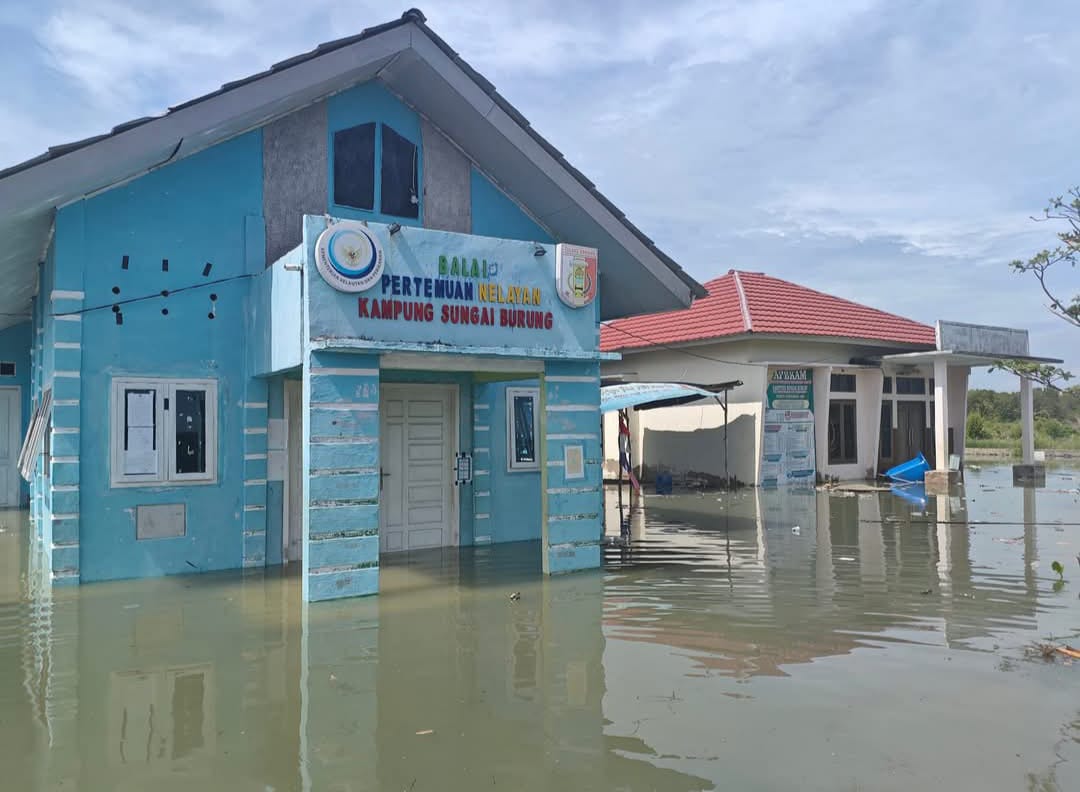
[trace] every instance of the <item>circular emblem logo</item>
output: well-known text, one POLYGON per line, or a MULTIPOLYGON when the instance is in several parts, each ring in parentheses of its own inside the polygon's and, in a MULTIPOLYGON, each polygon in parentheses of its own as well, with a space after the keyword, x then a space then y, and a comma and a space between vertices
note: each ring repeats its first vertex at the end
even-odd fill
POLYGON ((367 228, 358 224, 339 223, 327 228, 318 238, 315 252, 317 269, 325 281, 336 290, 347 292, 362 292, 374 286, 382 276, 384 265, 384 255, 380 244, 367 228))

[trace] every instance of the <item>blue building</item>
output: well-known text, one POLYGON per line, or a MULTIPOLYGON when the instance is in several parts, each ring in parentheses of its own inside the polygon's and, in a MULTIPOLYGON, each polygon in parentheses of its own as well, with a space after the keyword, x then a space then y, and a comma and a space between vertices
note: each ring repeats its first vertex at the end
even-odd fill
POLYGON ((46 568, 56 584, 302 562, 305 598, 316 600, 375 593, 381 554, 427 548, 540 539, 546 574, 599 566, 602 525, 599 324, 602 320, 687 306, 702 289, 665 255, 412 11, 399 20, 326 44, 152 118, 139 119, 0 172, 0 409, 0 498, 29 503, 46 568), (16 461, 30 484, 19 484, 16 461))

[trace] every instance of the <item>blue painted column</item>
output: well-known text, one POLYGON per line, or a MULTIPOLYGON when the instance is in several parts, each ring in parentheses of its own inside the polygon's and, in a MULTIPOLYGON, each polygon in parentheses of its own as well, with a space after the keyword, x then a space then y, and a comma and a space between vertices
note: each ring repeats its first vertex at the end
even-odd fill
POLYGON ((50 528, 48 542, 51 548, 51 576, 54 584, 78 583, 80 579, 80 480, 81 424, 82 314, 84 295, 82 291, 54 289, 49 297, 53 325, 52 348, 46 353, 52 356, 53 387, 51 446, 49 477, 47 481, 50 528))
POLYGON ((268 425, 268 388, 265 380, 251 378, 247 383, 243 405, 244 433, 244 496, 242 564, 244 568, 263 567, 266 561, 268 425))
POLYGON ((543 542, 543 568, 546 575, 600 567, 601 561, 601 540, 603 529, 603 507, 599 363, 550 361, 545 366, 542 398, 545 454, 542 469, 544 507, 543 542), (584 467, 580 472, 567 469, 566 461, 573 463, 579 450, 584 467))
POLYGON ((491 424, 494 419, 493 407, 495 396, 495 386, 490 384, 482 384, 473 386, 473 460, 474 464, 472 493, 473 499, 473 528, 471 545, 491 544, 494 538, 492 492, 493 473, 492 432, 491 424))
POLYGON ((303 523, 303 597, 310 602, 378 593, 379 554, 379 360, 377 356, 314 350, 304 371, 304 444, 303 484, 306 506, 303 523))

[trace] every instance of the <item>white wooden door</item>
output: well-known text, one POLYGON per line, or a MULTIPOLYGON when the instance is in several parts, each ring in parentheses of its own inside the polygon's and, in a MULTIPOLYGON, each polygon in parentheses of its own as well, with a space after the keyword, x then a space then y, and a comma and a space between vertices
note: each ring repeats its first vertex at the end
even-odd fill
POLYGON ((0 507, 17 507, 19 503, 20 481, 17 464, 22 438, 20 437, 21 419, 20 388, 0 388, 0 507))
POLYGON ((437 547, 453 543, 452 453, 456 424, 454 390, 448 386, 420 385, 383 385, 380 400, 381 432, 380 552, 395 552, 437 547))

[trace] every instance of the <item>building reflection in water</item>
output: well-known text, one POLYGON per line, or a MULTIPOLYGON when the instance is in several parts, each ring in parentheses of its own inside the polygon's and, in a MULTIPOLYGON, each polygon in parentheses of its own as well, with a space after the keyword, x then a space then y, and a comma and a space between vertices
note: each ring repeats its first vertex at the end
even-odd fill
MULTIPOLYGON (((0 757, 12 789, 205 790, 327 790, 624 789, 698 790, 813 765, 818 718, 854 735, 874 729, 872 715, 842 704, 852 690, 850 668, 832 670, 826 661, 866 649, 890 647, 859 662, 875 700, 949 685, 976 711, 985 693, 977 661, 959 678, 928 671, 923 650, 989 649, 1012 636, 1029 636, 1069 617, 1039 601, 1037 496, 1026 491, 972 487, 971 496, 915 503, 886 493, 851 495, 746 491, 726 496, 671 497, 609 524, 629 540, 608 547, 604 571, 546 579, 538 575, 539 547, 528 544, 420 554, 386 563, 380 597, 302 606, 297 578, 286 573, 205 575, 51 590, 35 586, 35 554, 0 534, 0 757), (756 754, 768 741, 737 742, 787 727, 800 736, 785 744, 791 761, 778 766, 756 754), (800 676, 798 704, 769 685, 800 676), (984 503, 981 523, 968 515, 974 499, 984 503), (992 526, 991 511, 1013 525, 992 526)), ((1027 734, 1009 734, 1018 744, 1040 738, 1029 725, 1027 734)), ((1025 705, 984 696, 998 708, 1025 705)))
MULTIPOLYGON (((382 594, 377 598, 303 606, 297 580, 289 575, 213 575, 20 593, 19 607, 29 614, 31 592, 49 618, 23 624, 19 701, 27 732, 16 788, 33 789, 369 790, 611 788, 632 780, 656 789, 687 790, 711 787, 703 779, 652 764, 652 751, 639 740, 607 737, 604 732, 603 573, 590 573, 546 580, 537 575, 539 547, 495 547, 462 556, 427 554, 386 566, 382 594)), ((0 672, 7 693, 10 669, 0 672)))

